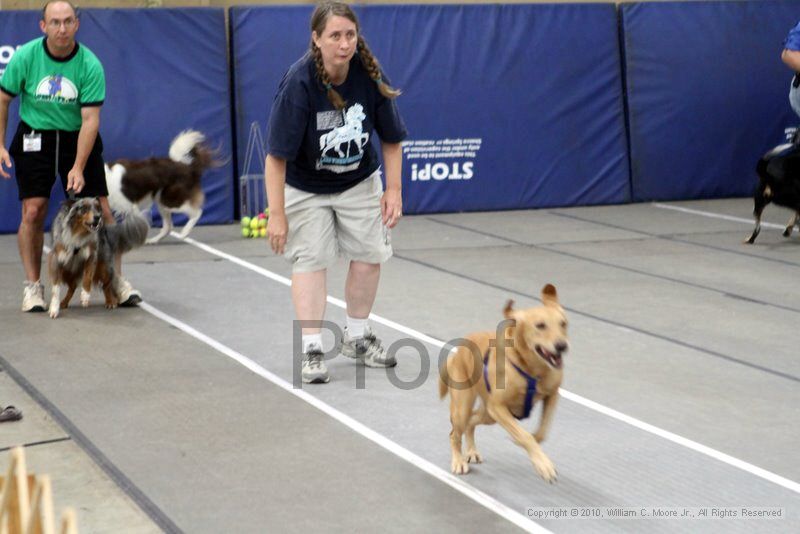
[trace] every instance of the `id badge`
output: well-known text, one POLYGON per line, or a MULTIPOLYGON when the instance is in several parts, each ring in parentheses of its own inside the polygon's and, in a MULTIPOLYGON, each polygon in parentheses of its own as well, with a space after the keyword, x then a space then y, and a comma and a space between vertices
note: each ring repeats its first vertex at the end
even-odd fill
POLYGON ((40 152, 42 149, 42 143, 41 134, 33 133, 23 135, 23 152, 40 152))

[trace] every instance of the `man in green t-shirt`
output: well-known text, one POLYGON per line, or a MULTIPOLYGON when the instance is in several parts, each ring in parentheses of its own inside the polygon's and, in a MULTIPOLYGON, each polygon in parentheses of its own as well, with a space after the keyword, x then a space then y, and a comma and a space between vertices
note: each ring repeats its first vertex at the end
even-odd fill
MULTIPOLYGON (((105 77, 102 64, 89 49, 74 39, 80 23, 74 4, 66 0, 48 0, 43 7, 40 28, 45 35, 25 44, 15 52, 0 79, 0 176, 11 178, 6 169, 12 166, 10 155, 14 160, 22 212, 18 235, 18 246, 26 277, 22 311, 42 311, 46 309, 40 277, 44 237, 44 227, 50 193, 57 173, 65 190, 84 197, 99 197, 106 224, 114 224, 114 218, 108 204, 101 139, 99 135, 100 110, 105 98, 105 77), (20 95, 20 124, 8 150, 4 145, 10 101, 20 95)), ((134 305, 141 301, 141 296, 121 275, 114 284, 122 305, 134 305)), ((120 273, 121 261, 116 257, 116 269, 120 273)))

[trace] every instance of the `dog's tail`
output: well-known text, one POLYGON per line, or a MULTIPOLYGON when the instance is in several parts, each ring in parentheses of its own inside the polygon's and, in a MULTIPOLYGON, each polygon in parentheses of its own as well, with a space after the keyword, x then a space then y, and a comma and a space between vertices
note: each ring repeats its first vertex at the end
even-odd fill
POLYGON ((115 225, 105 227, 106 235, 111 249, 116 253, 122 253, 127 252, 144 244, 149 230, 149 225, 146 219, 135 210, 126 214, 122 221, 115 225))
POLYGON ((199 131, 189 129, 183 131, 176 136, 172 141, 169 148, 169 157, 174 161, 183 163, 188 165, 193 163, 195 156, 195 148, 205 142, 205 136, 199 131))
POLYGON ((440 399, 444 399, 448 393, 449 389, 450 374, 451 372, 449 365, 458 348, 456 347, 452 347, 450 352, 439 370, 438 382, 439 396, 440 399))
POLYGON ((442 399, 447 395, 449 389, 447 384, 445 381, 445 376, 447 376, 447 363, 445 362, 440 370, 438 379, 439 391, 439 398, 442 399))
POLYGON ((207 145, 205 136, 201 132, 189 129, 183 131, 174 138, 170 145, 169 152, 169 156, 171 160, 193 166, 201 172, 213 166, 216 166, 222 163, 216 160, 217 151, 212 149, 207 145))

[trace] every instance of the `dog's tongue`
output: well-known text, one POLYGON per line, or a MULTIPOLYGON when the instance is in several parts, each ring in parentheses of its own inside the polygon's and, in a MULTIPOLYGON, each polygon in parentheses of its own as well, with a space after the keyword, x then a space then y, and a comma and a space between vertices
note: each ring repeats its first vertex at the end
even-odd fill
POLYGON ((554 354, 542 348, 541 351, 542 353, 552 366, 559 369, 563 366, 562 356, 559 354, 554 354))

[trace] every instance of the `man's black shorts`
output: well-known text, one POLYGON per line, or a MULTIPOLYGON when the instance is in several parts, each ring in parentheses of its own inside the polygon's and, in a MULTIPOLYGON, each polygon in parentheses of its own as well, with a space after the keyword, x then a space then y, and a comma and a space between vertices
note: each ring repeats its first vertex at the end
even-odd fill
MULTIPOLYGON (((23 136, 34 131, 29 125, 21 120, 15 135, 9 148, 9 152, 13 159, 20 200, 27 198, 40 197, 49 198, 56 176, 60 176, 62 187, 66 190, 68 174, 74 164, 77 148, 78 132, 51 130, 36 130, 42 137, 41 152, 23 152, 23 136)), ((85 187, 77 196, 82 197, 108 196, 105 177, 102 140, 98 134, 84 170, 85 187)))

